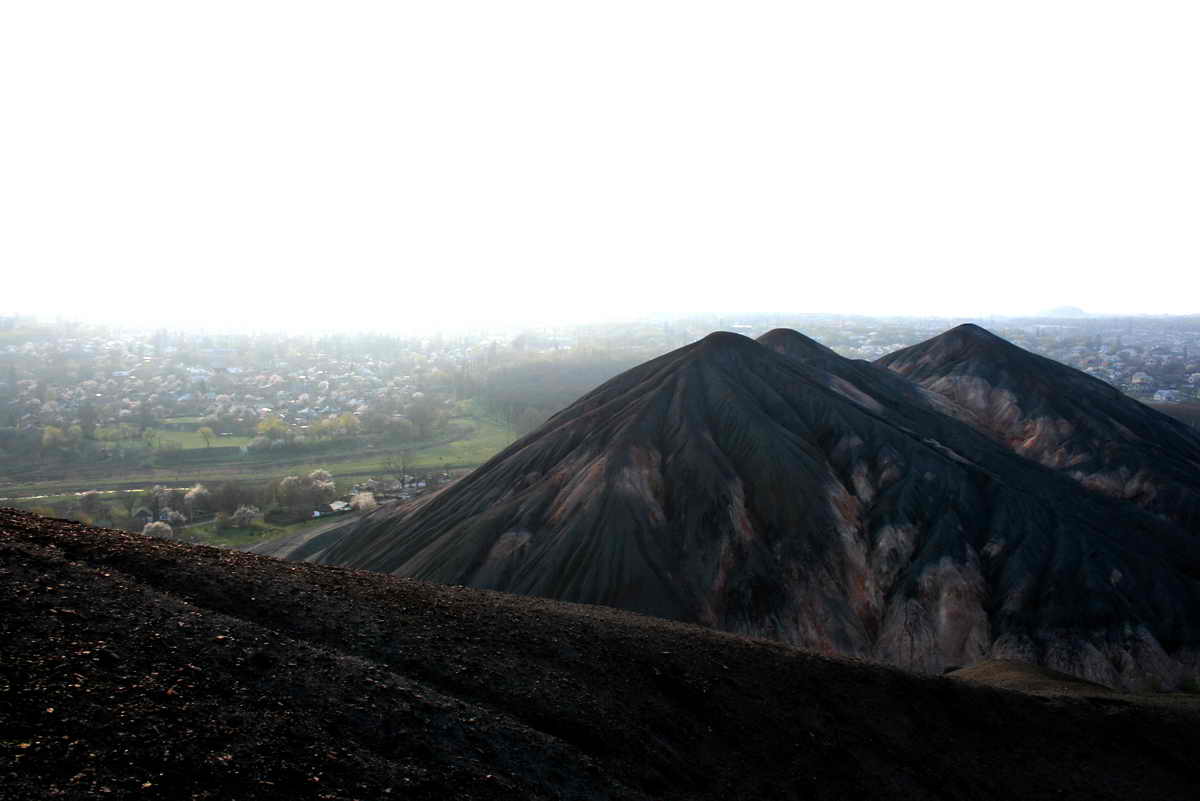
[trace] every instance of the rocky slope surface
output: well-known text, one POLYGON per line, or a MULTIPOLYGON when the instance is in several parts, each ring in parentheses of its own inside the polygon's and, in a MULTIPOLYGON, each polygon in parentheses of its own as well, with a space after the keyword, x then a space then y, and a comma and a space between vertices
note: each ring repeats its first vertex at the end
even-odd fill
POLYGON ((1129 501, 1169 519, 1193 534, 1200 535, 1200 434, 1180 422, 1120 393, 1117 389, 1078 370, 1021 349, 978 326, 966 323, 931 339, 881 358, 875 363, 919 384, 974 414, 977 427, 1017 453, 1064 473, 1094 491, 1129 501))
POLYGON ((1128 695, 1025 695, 863 663, 825 658, 788 647, 607 609, 450 587, 167 542, 0 509, 0 799, 37 799, 632 799, 1093 799, 1174 801, 1192 798, 1200 776, 1200 712, 1194 698, 1164 708, 1128 695))
POLYGON ((1179 686, 1195 675, 1200 658, 1200 542, 1136 506, 1095 495, 1049 469, 1013 454, 946 410, 948 402, 881 369, 843 359, 796 334, 788 354, 738 335, 718 333, 626 372, 590 393, 460 482, 412 508, 366 517, 316 556, 323 562, 436 581, 617 607, 834 653, 870 657, 933 673, 995 657, 1033 662, 1112 686, 1179 686))

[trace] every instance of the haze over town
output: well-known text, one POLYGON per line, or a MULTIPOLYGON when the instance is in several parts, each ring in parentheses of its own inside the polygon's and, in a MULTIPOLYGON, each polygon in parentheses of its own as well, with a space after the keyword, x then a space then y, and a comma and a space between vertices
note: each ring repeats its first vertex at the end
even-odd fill
POLYGON ((1200 121, 1190 82, 1200 69, 1193 4, 1010 3, 989 8, 941 2, 816 5, 617 2, 585 7, 542 2, 417 4, 210 3, 199 9, 143 2, 6 5, 0 13, 0 65, 7 75, 3 163, 0 314, 145 323, 183 328, 438 330, 489 322, 585 322, 730 309, 922 315, 1027 314, 1067 304, 1104 314, 1195 313, 1200 121))

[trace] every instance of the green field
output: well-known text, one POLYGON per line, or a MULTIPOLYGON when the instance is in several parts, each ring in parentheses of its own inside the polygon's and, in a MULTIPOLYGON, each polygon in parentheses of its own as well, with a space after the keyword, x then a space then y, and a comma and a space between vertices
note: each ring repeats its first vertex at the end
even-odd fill
MULTIPOLYGON (((221 547, 244 548, 269 540, 291 534, 299 533, 311 528, 327 526, 339 519, 326 516, 285 525, 273 524, 258 520, 244 528, 228 527, 217 534, 214 520, 187 526, 181 530, 181 541, 194 542, 221 547)), ((46 497, 13 504, 17 507, 49 516, 64 516, 68 519, 80 519, 65 508, 55 508, 55 504, 64 505, 74 504, 78 499, 76 494, 46 497)), ((102 503, 109 507, 127 493, 104 494, 102 503)), ((108 515, 103 513, 96 519, 95 525, 109 525, 108 515)), ((349 520, 358 515, 344 515, 341 519, 349 520)), ((142 494, 142 490, 130 490, 135 494, 142 494)))
POLYGON ((457 422, 470 422, 477 426, 477 430, 471 438, 419 450, 413 454, 415 466, 426 468, 449 464, 453 466, 476 466, 485 462, 513 441, 512 435, 502 426, 482 418, 475 418, 469 421, 465 420, 457 422))
POLYGON ((241 447, 249 444, 254 438, 246 436, 211 436, 208 445, 199 433, 161 430, 155 430, 158 443, 177 442, 185 449, 190 449, 221 446, 234 446, 241 447))
MULTIPOLYGON (((277 525, 258 520, 243 528, 235 527, 228 527, 218 534, 213 521, 195 525, 190 525, 183 529, 182 541, 193 542, 197 541, 207 545, 243 549, 262 542, 321 526, 329 526, 333 518, 326 516, 288 525, 277 525)), ((357 515, 346 515, 345 520, 353 519, 357 515)))
POLYGON ((187 531, 200 536, 205 544, 216 546, 226 546, 234 548, 242 548, 287 534, 287 529, 264 523, 255 523, 247 528, 227 528, 219 536, 213 532, 211 524, 204 526, 198 526, 187 531))
MULTIPOLYGON (((409 448, 413 455, 413 466, 420 468, 440 467, 444 462, 456 466, 481 464, 509 444, 513 440, 505 428, 489 420, 478 418, 455 418, 450 423, 469 424, 477 428, 475 434, 468 439, 426 447, 418 442, 409 448)), ((185 449, 206 448, 203 438, 199 433, 157 430, 160 443, 177 442, 185 449)), ((248 445, 254 438, 246 436, 223 436, 210 438, 210 446, 239 447, 248 445)), ((356 464, 362 469, 370 469, 373 459, 366 459, 356 464)), ((392 448, 388 450, 399 450, 404 448, 392 448)), ((377 464, 382 464, 383 459, 379 459, 377 464)))
MULTIPOLYGON (((348 443, 346 450, 330 450, 309 454, 302 451, 293 451, 274 457, 242 457, 209 463, 168 467, 68 466, 59 477, 0 485, 0 498, 30 498, 22 506, 70 501, 75 493, 87 490, 137 490, 159 484, 182 487, 225 480, 264 481, 325 468, 337 478, 340 492, 357 480, 372 475, 383 476, 385 462, 398 460, 401 452, 407 452, 409 469, 472 468, 488 460, 511 442, 513 438, 503 426, 481 417, 455 419, 454 423, 468 423, 476 429, 470 436, 456 441, 401 444, 386 443, 371 445, 360 441, 348 443), (55 496, 34 501, 31 496, 55 496)), ((183 432, 161 432, 164 440, 180 441, 187 447, 203 447, 203 441, 195 434, 183 432)), ((225 437, 213 441, 213 446, 245 444, 249 438, 225 437)))
POLYGON ((194 526, 190 526, 183 530, 189 537, 199 538, 204 544, 237 548, 243 548, 299 530, 310 525, 309 521, 291 526, 278 526, 258 521, 245 528, 228 527, 218 535, 212 522, 194 526))

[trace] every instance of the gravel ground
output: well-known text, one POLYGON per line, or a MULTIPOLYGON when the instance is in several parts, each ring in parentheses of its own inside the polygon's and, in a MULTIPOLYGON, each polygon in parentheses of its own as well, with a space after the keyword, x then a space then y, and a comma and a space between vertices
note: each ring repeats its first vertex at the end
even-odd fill
POLYGON ((1193 799, 1200 782, 1200 716, 1194 704, 1166 707, 1116 693, 1034 695, 844 660, 608 609, 463 589, 158 540, 0 509, 0 799, 88 798, 189 799, 734 799, 1193 799))

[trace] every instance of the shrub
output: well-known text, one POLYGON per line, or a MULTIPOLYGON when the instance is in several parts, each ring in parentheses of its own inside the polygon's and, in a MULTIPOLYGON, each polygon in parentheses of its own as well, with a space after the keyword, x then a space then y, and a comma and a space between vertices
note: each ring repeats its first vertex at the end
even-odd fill
POLYGON ((283 526, 306 521, 311 519, 311 512, 305 510, 286 507, 276 507, 266 511, 263 516, 264 521, 270 524, 283 526))
POLYGON ((260 515, 260 510, 256 507, 252 506, 242 505, 230 516, 230 521, 235 528, 244 528, 249 527, 256 517, 260 515))
POLYGON ((101 496, 99 492, 95 491, 88 491, 79 496, 79 506, 81 511, 85 514, 91 516, 95 516, 99 514, 101 510, 101 496))
POLYGON ((184 504, 188 511, 189 515, 194 517, 198 513, 206 510, 210 507, 211 501, 211 494, 203 484, 197 484, 187 492, 184 498, 184 504))
POLYGON ((162 538, 171 538, 173 534, 173 529, 168 523, 162 522, 152 522, 145 525, 142 531, 143 536, 148 536, 162 538))
POLYGON ((217 485, 211 490, 210 497, 211 509, 229 514, 233 514, 240 505, 255 505, 257 498, 257 492, 252 488, 239 480, 228 480, 217 485))
POLYGON ((305 477, 289 476, 280 481, 277 488, 277 493, 280 503, 288 507, 309 509, 331 501, 336 497, 336 486, 330 473, 324 470, 314 470, 305 477))
POLYGON ((123 508, 119 506, 114 506, 110 508, 109 517, 112 527, 120 529, 127 530, 131 521, 129 513, 123 508))
POLYGON ((371 511, 377 508, 378 504, 373 493, 368 491, 363 491, 352 496, 350 504, 353 509, 363 512, 371 511))

